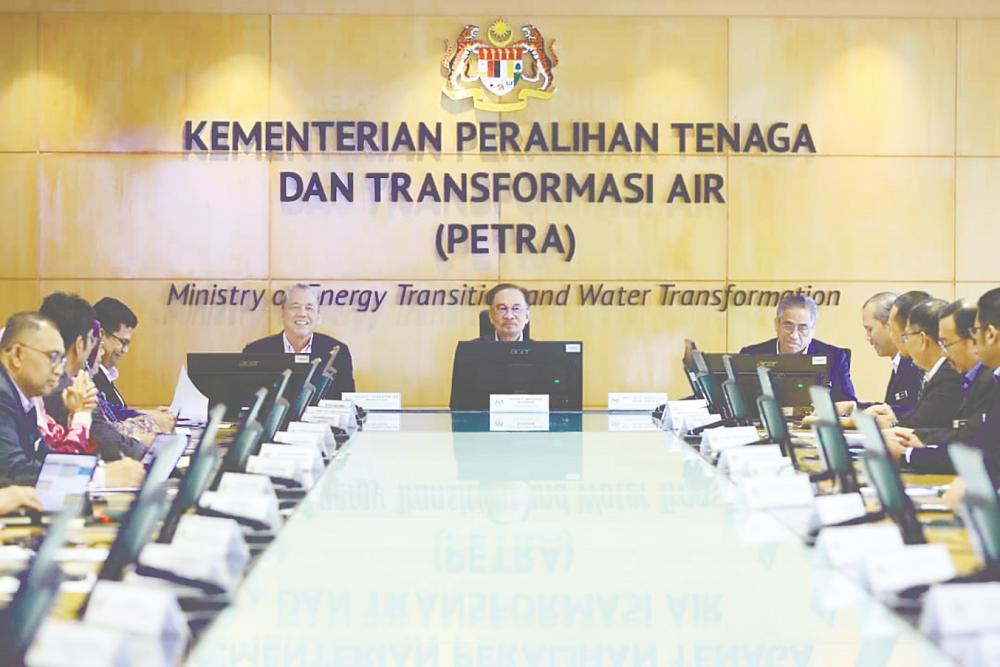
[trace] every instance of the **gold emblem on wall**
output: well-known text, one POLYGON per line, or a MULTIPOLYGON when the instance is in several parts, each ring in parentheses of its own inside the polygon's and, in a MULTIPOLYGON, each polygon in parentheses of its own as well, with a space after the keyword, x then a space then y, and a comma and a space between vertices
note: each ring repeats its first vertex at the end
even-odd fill
POLYGON ((488 111, 516 111, 526 107, 530 98, 549 99, 555 92, 553 69, 558 63, 553 47, 555 39, 546 43, 539 29, 531 24, 523 25, 520 30, 521 39, 515 41, 516 32, 501 18, 493 22, 485 33, 489 43, 480 40, 481 31, 478 25, 465 25, 453 45, 446 41, 446 52, 441 64, 447 80, 441 92, 453 100, 472 98, 475 108, 488 111))

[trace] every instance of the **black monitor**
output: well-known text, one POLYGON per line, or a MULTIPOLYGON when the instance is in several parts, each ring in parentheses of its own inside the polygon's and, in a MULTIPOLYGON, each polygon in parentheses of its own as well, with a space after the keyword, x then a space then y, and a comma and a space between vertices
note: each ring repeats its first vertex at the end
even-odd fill
POLYGON ((259 388, 271 386, 282 371, 289 369, 293 372, 285 394, 295 396, 301 388, 306 376, 312 368, 310 354, 255 354, 233 353, 188 353, 187 358, 187 368, 189 377, 197 389, 208 398, 210 409, 219 403, 227 406, 225 420, 234 422, 238 417, 241 409, 252 404, 259 388))
POLYGON ((478 340, 460 342, 455 351, 450 404, 451 410, 489 410, 491 394, 549 394, 549 406, 551 411, 577 411, 582 409, 582 343, 578 341, 551 341, 499 342, 478 340))
POLYGON ((825 356, 786 354, 763 355, 704 353, 703 357, 709 372, 716 377, 720 386, 727 379, 734 381, 739 388, 747 405, 751 411, 750 417, 756 420, 760 418, 756 408, 756 398, 762 394, 758 368, 768 368, 776 400, 786 412, 798 415, 807 414, 812 404, 809 388, 813 386, 829 386, 829 367, 825 356), (730 358, 727 368, 726 357, 730 358))

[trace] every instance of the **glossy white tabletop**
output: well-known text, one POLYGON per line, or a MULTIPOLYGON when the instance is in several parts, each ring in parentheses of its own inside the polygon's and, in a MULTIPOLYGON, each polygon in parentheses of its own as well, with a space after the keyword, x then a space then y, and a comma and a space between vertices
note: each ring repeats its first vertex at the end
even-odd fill
POLYGON ((452 432, 452 428, 477 428, 487 423, 443 414, 402 414, 398 431, 358 432, 256 564, 236 599, 196 645, 188 664, 210 667, 245 665, 630 665, 700 666, 705 665, 908 665, 949 664, 917 632, 842 576, 817 563, 813 552, 770 516, 734 507, 732 485, 683 443, 661 431, 607 431, 611 428, 642 428, 641 419, 624 424, 605 414, 580 414, 561 426, 581 429, 569 432, 452 432))

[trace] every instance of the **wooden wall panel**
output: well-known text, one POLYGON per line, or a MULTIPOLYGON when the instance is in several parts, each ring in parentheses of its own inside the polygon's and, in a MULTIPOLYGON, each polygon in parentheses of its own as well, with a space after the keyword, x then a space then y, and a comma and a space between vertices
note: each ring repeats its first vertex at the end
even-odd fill
POLYGON ((0 279, 0 303, 3 309, 0 318, 5 322, 10 315, 23 311, 36 311, 41 303, 40 287, 38 280, 22 280, 0 279))
POLYGON ((940 155, 954 152, 955 102, 955 21, 940 19, 773 19, 732 19, 730 23, 730 80, 732 121, 752 122, 756 120, 808 122, 821 154, 882 155, 940 155))
POLYGON ((42 150, 77 151, 182 151, 183 122, 187 119, 221 119, 256 120, 267 114, 268 76, 268 20, 266 16, 226 16, 164 15, 151 19, 142 15, 106 14, 42 14, 40 28, 40 66, 42 73, 40 120, 42 150))
POLYGON ((38 150, 38 54, 37 50, 38 32, 38 16, 33 14, 19 15, 3 13, 0 17, 0 42, 4 45, 0 52, 0 150, 7 151, 38 150))
POLYGON ((1000 157, 984 158, 958 158, 957 163, 956 208, 956 252, 959 259, 956 268, 956 278, 963 281, 976 280, 991 280, 1000 282, 1000 157))
POLYGON ((34 278, 38 276, 38 240, 37 187, 38 157, 33 154, 0 153, 0 200, 3 204, 0 220, 2 235, 0 239, 0 278, 34 278))
POLYGON ((958 22, 959 47, 958 51, 957 138, 959 155, 981 156, 1000 154, 1000 20, 963 20, 958 22))
POLYGON ((39 205, 41 239, 40 268, 42 277, 125 278, 267 278, 267 212, 268 190, 266 160, 255 156, 79 155, 81 154, 43 155, 40 168, 39 205))
POLYGON ((774 157, 739 157, 730 160, 730 278, 762 280, 952 280, 954 276, 954 158, 836 158, 790 159, 774 157))

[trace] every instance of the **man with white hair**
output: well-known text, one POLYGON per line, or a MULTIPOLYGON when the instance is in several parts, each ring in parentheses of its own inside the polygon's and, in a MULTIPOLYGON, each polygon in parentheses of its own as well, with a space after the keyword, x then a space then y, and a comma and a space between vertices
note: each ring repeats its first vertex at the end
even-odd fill
POLYGON ((244 347, 243 352, 255 354, 309 354, 311 358, 326 359, 334 347, 339 346, 340 350, 334 362, 336 377, 329 390, 330 398, 339 399, 343 392, 355 392, 352 357, 347 345, 341 341, 315 330, 320 321, 319 295, 315 287, 298 282, 287 289, 281 309, 284 330, 280 333, 251 342, 244 347))
POLYGON ((835 401, 857 401, 856 393, 850 375, 850 350, 845 349, 814 339, 815 330, 818 318, 818 307, 814 299, 808 296, 791 293, 786 293, 778 304, 774 324, 776 337, 764 342, 742 348, 739 354, 798 354, 814 356, 825 356, 827 360, 831 393, 835 401))

